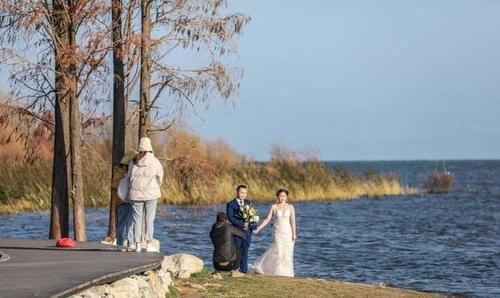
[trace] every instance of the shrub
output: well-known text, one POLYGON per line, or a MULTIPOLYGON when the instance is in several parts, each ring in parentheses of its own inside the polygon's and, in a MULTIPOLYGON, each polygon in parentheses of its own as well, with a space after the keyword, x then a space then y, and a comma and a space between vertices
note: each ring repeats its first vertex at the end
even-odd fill
POLYGON ((434 172, 429 176, 425 177, 423 181, 424 186, 429 193, 447 193, 452 187, 454 183, 454 177, 448 172, 434 172))

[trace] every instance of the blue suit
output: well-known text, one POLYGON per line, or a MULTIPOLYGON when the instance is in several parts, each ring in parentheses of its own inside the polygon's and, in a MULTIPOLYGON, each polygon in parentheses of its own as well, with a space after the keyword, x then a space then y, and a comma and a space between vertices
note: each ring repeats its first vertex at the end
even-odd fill
MULTIPOLYGON (((252 231, 256 228, 255 224, 249 226, 248 230, 243 230, 244 225, 244 221, 241 217, 240 207, 236 199, 236 198, 227 203, 227 215, 229 220, 232 224, 240 229, 246 233, 246 240, 236 236, 234 238, 235 245, 241 249, 242 254, 240 264, 240 271, 247 274, 248 268, 248 253, 251 242, 252 231)), ((244 200, 244 205, 251 205, 251 202, 248 200, 244 200)))

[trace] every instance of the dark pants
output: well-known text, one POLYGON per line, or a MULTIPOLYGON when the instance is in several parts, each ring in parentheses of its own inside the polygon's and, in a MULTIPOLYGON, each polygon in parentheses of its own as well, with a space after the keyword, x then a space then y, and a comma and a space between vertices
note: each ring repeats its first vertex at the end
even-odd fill
POLYGON ((131 228, 132 214, 132 209, 131 204, 127 203, 120 203, 118 211, 118 221, 116 233, 117 245, 120 246, 124 245, 124 239, 128 240, 129 245, 133 243, 133 233, 131 228))
POLYGON ((251 241, 251 236, 252 234, 248 231, 246 231, 246 239, 243 239, 239 237, 234 237, 234 240, 236 247, 241 249, 241 250, 240 271, 243 273, 247 273, 248 269, 248 254, 251 241))
POLYGON ((241 251, 237 246, 236 251, 236 255, 237 255, 235 260, 229 262, 228 264, 222 265, 220 263, 214 262, 214 268, 219 271, 230 271, 238 269, 240 266, 241 255, 241 251))

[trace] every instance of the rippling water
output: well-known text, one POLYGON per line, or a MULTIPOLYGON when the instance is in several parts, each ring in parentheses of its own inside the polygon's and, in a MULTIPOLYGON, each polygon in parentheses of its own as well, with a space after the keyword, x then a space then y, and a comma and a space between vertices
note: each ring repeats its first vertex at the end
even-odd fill
MULTIPOLYGON (((453 172, 457 181, 456 189, 447 195, 396 197, 381 199, 367 199, 330 203, 296 203, 298 238, 295 249, 295 275, 373 284, 383 284, 412 289, 470 296, 500 297, 500 161, 462 161, 446 163, 447 169, 453 172)), ((224 210, 224 206, 200 207, 189 207, 161 206, 158 211, 155 234, 160 239, 163 253, 187 252, 199 256, 211 267, 211 245, 208 234, 217 211, 224 210)), ((0 217, 0 237, 39 238, 48 234, 49 213, 29 213, 20 215, 0 217)), ((416 187, 420 183, 422 176, 435 168, 436 164, 432 162, 362 162, 356 163, 331 163, 331 167, 343 167, 360 172, 370 166, 383 172, 394 171, 400 173, 403 180, 416 187)), ((108 210, 102 209, 87 210, 88 234, 90 240, 101 240, 106 232, 108 210)), ((262 234, 253 238, 250 254, 251 263, 270 244, 271 228, 267 227, 262 234)), ((256 204, 261 216, 267 213, 270 204, 256 204)))

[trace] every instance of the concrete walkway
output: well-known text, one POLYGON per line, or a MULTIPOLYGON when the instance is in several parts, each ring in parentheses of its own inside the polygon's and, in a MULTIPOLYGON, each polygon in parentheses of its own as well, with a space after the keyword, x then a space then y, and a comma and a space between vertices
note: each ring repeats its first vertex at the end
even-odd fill
POLYGON ((0 297, 65 297, 95 285, 107 283, 135 274, 142 273, 148 270, 159 268, 163 259, 163 255, 155 253, 148 253, 122 252, 116 251, 115 247, 93 242, 84 242, 78 243, 78 247, 74 249, 63 249, 55 247, 55 240, 36 240, 0 239, 0 258, 4 261, 0 261, 0 297))

